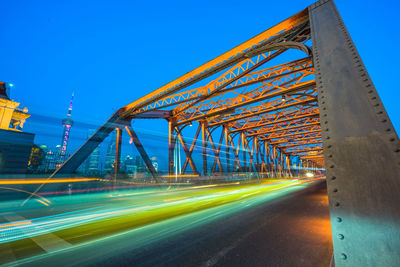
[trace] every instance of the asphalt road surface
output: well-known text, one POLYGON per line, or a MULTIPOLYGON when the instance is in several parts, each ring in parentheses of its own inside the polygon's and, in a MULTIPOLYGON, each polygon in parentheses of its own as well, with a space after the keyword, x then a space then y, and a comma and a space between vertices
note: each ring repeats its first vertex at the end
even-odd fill
MULTIPOLYGON (((33 224, 32 232, 42 229, 49 230, 42 236, 36 236, 19 240, 19 232, 9 236, 14 240, 0 244, 0 257, 15 260, 3 262, 9 265, 32 266, 265 266, 329 266, 332 249, 328 204, 325 182, 320 180, 308 183, 294 184, 279 183, 261 187, 220 187, 185 190, 181 192, 152 194, 151 202, 148 195, 134 197, 137 206, 132 206, 129 212, 153 205, 151 210, 145 210, 133 215, 124 213, 116 218, 109 216, 126 210, 115 209, 133 201, 131 196, 113 197, 107 209, 91 211, 94 202, 100 204, 100 199, 93 198, 89 201, 77 201, 75 207, 72 200, 56 207, 72 213, 80 221, 86 222, 66 229, 60 222, 71 218, 70 213, 65 217, 54 219, 47 209, 41 212, 30 209, 15 212, 13 217, 9 215, 8 220, 15 224, 18 218, 26 218, 38 214, 28 225, 33 224), (91 222, 93 215, 103 220, 91 222), (40 219, 47 214, 46 221, 40 219), (84 208, 86 214, 79 213, 84 208), (213 195, 212 199, 205 197, 213 195)), ((12 211, 3 212, 5 219, 12 211)))

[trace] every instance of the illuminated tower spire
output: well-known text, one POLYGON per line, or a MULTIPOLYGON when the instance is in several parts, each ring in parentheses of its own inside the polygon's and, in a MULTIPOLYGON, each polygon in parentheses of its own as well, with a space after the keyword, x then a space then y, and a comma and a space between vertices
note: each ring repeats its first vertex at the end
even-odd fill
POLYGON ((72 93, 72 95, 70 103, 68 110, 67 117, 62 120, 62 124, 64 127, 63 131, 61 147, 60 154, 60 160, 63 161, 66 154, 70 132, 70 130, 73 124, 73 120, 71 119, 72 107, 73 103, 74 93, 72 93))

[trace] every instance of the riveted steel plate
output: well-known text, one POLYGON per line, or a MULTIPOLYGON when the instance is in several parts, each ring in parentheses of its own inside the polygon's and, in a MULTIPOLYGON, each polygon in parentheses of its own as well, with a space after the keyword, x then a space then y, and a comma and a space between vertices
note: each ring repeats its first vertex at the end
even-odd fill
POLYGON ((375 88, 336 8, 333 1, 320 1, 308 7, 312 30, 313 52, 317 84, 325 161, 327 172, 327 179, 335 260, 336 266, 400 266, 400 173, 399 140, 375 88))

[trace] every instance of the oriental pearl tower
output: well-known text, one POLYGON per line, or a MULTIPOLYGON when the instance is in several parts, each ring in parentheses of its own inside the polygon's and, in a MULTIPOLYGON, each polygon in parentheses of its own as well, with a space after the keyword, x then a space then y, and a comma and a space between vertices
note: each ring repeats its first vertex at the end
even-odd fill
POLYGON ((73 120, 71 119, 72 107, 73 103, 74 93, 72 93, 72 98, 71 96, 70 104, 68 110, 67 117, 62 120, 62 125, 64 126, 62 138, 60 154, 60 160, 62 163, 65 159, 66 152, 67 150, 68 142, 70 134, 71 127, 73 126, 73 120))

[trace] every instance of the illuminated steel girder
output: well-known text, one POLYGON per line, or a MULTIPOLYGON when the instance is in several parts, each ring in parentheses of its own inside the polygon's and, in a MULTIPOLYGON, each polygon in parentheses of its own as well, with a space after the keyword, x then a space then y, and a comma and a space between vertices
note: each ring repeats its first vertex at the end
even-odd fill
POLYGON ((308 140, 315 140, 320 138, 323 136, 319 133, 311 135, 305 135, 298 137, 290 139, 288 138, 281 138, 281 139, 277 141, 272 141, 268 143, 271 145, 273 145, 280 144, 280 145, 292 142, 308 140))
POLYGON ((287 153, 291 155, 297 155, 302 154, 300 155, 305 155, 305 152, 310 153, 308 152, 321 151, 323 150, 323 147, 319 146, 316 146, 316 147, 304 149, 298 149, 288 150, 284 150, 286 154, 287 153))
POLYGON ((261 140, 265 140, 276 139, 286 137, 297 136, 312 133, 320 133, 321 131, 320 127, 313 127, 316 129, 301 129, 301 131, 297 131, 292 133, 279 135, 273 135, 273 134, 266 138, 265 137, 260 139, 261 140))
POLYGON ((282 145, 276 146, 281 149, 285 149, 289 147, 305 146, 313 144, 322 144, 322 139, 314 139, 314 141, 308 142, 298 142, 291 144, 286 145, 282 145))
POLYGON ((261 115, 278 111, 295 106, 312 104, 317 102, 317 99, 314 97, 304 97, 300 98, 295 98, 288 101, 283 102, 279 99, 270 101, 268 106, 264 105, 261 105, 249 108, 246 108, 238 111, 240 117, 235 117, 235 114, 229 114, 229 113, 219 120, 215 120, 215 122, 208 124, 211 126, 227 125, 240 119, 241 120, 252 117, 260 116, 261 115))
POLYGON ((247 93, 242 93, 235 97, 221 100, 221 99, 217 102, 205 103, 191 108, 182 114, 178 114, 177 118, 182 120, 181 124, 194 120, 198 120, 207 116, 210 117, 223 113, 223 109, 228 109, 232 111, 241 107, 250 105, 254 103, 262 101, 294 92, 315 88, 315 82, 310 81, 299 83, 300 77, 290 77, 290 80, 282 82, 281 80, 276 81, 276 84, 269 83, 265 83, 261 86, 247 93))
POLYGON ((268 44, 279 43, 285 40, 295 33, 297 35, 304 34, 304 26, 309 25, 307 19, 307 12, 303 11, 258 35, 236 47, 214 59, 193 70, 173 81, 168 83, 156 90, 141 98, 122 108, 123 115, 128 114, 137 110, 166 96, 183 89, 212 75, 220 71, 237 64, 252 57, 256 57, 264 53, 258 51, 268 44))
POLYGON ((236 123, 233 127, 237 129, 231 130, 231 132, 243 131, 244 130, 249 130, 275 124, 297 120, 305 118, 310 118, 319 116, 319 110, 317 109, 313 109, 311 110, 307 110, 303 112, 298 111, 298 114, 292 114, 281 113, 277 114, 274 116, 268 116, 268 120, 264 119, 266 120, 261 119, 260 122, 256 121, 256 122, 244 124, 243 126, 239 126, 236 123), (287 118, 282 118, 282 117, 286 117, 287 118))
POLYGON ((253 133, 246 135, 248 136, 263 135, 271 133, 278 132, 286 131, 294 129, 301 128, 303 129, 309 126, 318 125, 320 124, 319 119, 319 118, 313 119, 315 118, 311 118, 309 119, 304 121, 304 120, 298 123, 292 123, 296 125, 292 126, 291 125, 293 124, 279 125, 274 125, 276 126, 267 130, 257 131, 253 133), (281 127, 283 126, 290 126, 288 127, 281 127))
MULTIPOLYGON (((300 72, 306 73, 307 72, 313 72, 314 70, 312 66, 312 58, 309 57, 288 63, 275 66, 262 70, 249 73, 230 84, 231 86, 216 93, 214 93, 214 97, 219 96, 240 88, 262 82, 279 79, 285 76, 291 75, 295 75, 300 72)), ((198 100, 202 97, 207 97, 212 94, 211 90, 220 87, 225 81, 230 81, 239 75, 240 71, 244 69, 241 65, 247 65, 252 62, 251 59, 248 59, 239 66, 235 66, 215 80, 211 81, 207 85, 197 88, 171 95, 163 98, 150 104, 136 112, 134 116, 136 117, 142 113, 146 113, 150 111, 186 103, 193 101, 198 100)))

